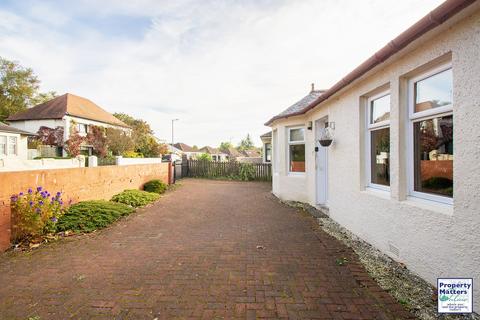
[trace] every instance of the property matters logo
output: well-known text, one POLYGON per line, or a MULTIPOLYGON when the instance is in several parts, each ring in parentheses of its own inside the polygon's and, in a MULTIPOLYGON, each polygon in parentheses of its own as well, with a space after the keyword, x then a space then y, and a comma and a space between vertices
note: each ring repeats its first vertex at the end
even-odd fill
POLYGON ((469 278, 437 278, 438 298, 438 313, 472 313, 473 305, 473 279, 469 278))

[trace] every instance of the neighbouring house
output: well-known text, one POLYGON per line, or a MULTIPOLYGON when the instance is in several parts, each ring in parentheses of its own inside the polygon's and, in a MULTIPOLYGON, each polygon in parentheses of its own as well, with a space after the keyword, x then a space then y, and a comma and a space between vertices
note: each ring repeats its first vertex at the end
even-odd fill
POLYGON ((260 136, 263 145, 262 148, 262 157, 263 163, 271 163, 272 155, 272 132, 270 131, 260 136))
MULTIPOLYGON (((66 93, 51 100, 28 109, 25 111, 10 116, 7 120, 10 125, 18 129, 37 133, 41 127, 47 127, 52 129, 61 128, 63 131, 63 141, 68 141, 73 128, 82 136, 86 136, 90 126, 110 127, 126 131, 130 131, 129 126, 88 99, 68 93, 66 93)), ((92 146, 84 144, 81 148, 84 155, 92 155, 92 146)), ((60 145, 57 150, 58 156, 66 155, 65 151, 60 145)))
MULTIPOLYGON (((385 46, 325 92, 312 91, 297 103, 272 118, 266 123, 272 130, 273 193, 282 199, 305 202, 323 209, 337 222, 434 285, 439 277, 458 277, 473 278, 476 283, 480 283, 480 198, 479 194, 480 184, 480 2, 451 0, 442 4, 385 46)), ((480 311, 480 285, 474 287, 474 310, 480 311)))
POLYGON ((230 161, 236 161, 238 157, 243 157, 244 155, 237 150, 237 149, 233 147, 229 147, 229 148, 223 151, 227 156, 227 160, 230 161))
POLYGON ((219 149, 208 146, 206 146, 198 150, 202 153, 205 153, 211 155, 213 161, 228 161, 228 154, 221 151, 219 149))
POLYGON ((196 159, 196 157, 203 153, 196 149, 184 143, 176 143, 172 145, 178 150, 180 150, 189 160, 196 159))
POLYGON ((28 136, 35 136, 35 134, 16 128, 0 122, 0 167, 4 167, 8 161, 28 160, 28 136))

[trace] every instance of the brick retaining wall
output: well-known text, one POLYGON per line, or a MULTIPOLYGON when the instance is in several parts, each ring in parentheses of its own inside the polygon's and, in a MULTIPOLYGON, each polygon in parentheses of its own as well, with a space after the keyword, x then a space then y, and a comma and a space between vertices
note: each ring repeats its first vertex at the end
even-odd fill
POLYGON ((77 201, 97 199, 109 199, 115 194, 127 189, 137 189, 142 187, 144 183, 152 179, 160 179, 166 183, 169 183, 169 163, 163 163, 159 164, 154 164, 119 166, 110 166, 87 168, 55 169, 51 170, 40 170, 16 172, 0 172, 0 252, 9 247, 10 241, 10 199, 11 195, 40 185, 52 193, 59 191, 64 192, 63 200, 67 201, 71 199, 75 202, 77 201))

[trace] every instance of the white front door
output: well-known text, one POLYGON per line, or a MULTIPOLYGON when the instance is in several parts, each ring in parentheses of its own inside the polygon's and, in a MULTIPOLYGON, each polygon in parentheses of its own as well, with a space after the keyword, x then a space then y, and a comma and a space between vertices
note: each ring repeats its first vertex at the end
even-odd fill
POLYGON ((316 132, 315 137, 315 146, 317 147, 316 158, 316 203, 319 205, 326 205, 328 198, 328 167, 327 169, 328 161, 328 148, 320 145, 319 141, 321 133, 321 130, 325 128, 325 123, 329 120, 326 118, 315 121, 315 128, 316 132))

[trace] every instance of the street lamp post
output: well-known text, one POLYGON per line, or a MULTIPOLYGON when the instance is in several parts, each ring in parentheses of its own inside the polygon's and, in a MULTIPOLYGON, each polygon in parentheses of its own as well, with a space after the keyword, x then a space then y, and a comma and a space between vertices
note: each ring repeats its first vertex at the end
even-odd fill
POLYGON ((180 120, 178 119, 174 119, 170 120, 172 121, 172 129, 171 127, 172 131, 172 138, 171 142, 173 146, 174 142, 174 122, 180 120))

